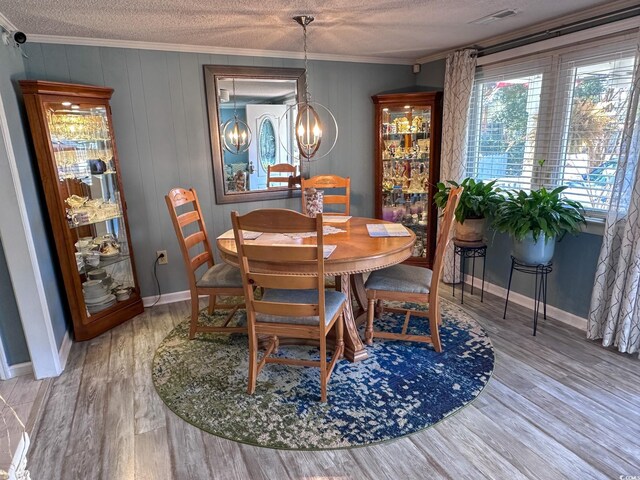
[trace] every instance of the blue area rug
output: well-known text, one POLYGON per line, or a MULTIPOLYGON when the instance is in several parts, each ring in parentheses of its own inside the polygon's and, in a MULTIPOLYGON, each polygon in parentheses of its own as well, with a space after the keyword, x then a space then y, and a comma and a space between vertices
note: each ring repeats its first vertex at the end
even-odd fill
MULTIPOLYGON (((255 395, 246 395, 248 365, 247 338, 243 335, 199 334, 196 340, 188 341, 188 321, 172 330, 157 349, 152 373, 157 392, 171 410, 186 421, 212 434, 243 443, 273 448, 308 450, 345 448, 374 444, 414 433, 441 421, 473 400, 488 382, 494 367, 494 351, 487 334, 476 321, 456 305, 442 301, 443 324, 441 334, 444 351, 436 354, 431 345, 375 339, 367 360, 354 364, 344 360, 338 362, 328 385, 328 404, 319 403, 319 371, 315 368, 269 364, 260 372, 255 395)), ((283 346, 278 355, 318 359, 317 349, 297 346, 283 346)), ((375 328, 390 331, 400 331, 404 315, 386 313, 375 328)), ((201 319, 212 324, 218 324, 225 315, 210 317, 203 315, 201 319)), ((428 333, 428 326, 423 319, 413 318, 411 323, 416 326, 422 324, 428 333)), ((244 310, 235 315, 239 322, 244 321, 244 310)), ((422 332, 422 328, 413 328, 414 333, 422 332)))

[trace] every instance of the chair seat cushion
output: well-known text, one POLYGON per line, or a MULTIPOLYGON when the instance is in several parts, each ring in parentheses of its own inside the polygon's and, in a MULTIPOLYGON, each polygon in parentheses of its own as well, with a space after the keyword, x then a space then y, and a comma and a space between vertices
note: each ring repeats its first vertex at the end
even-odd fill
POLYGON ((407 293, 422 294, 429 294, 433 271, 432 270, 420 267, 398 264, 384 269, 373 271, 369 276, 365 284, 365 289, 407 293))
MULTIPOLYGON (((262 301, 273 302, 309 304, 318 304, 318 290, 311 289, 301 290, 275 289, 269 289, 264 292, 262 301)), ((285 323, 305 325, 319 325, 319 316, 296 317, 280 316, 272 315, 261 313, 256 313, 256 321, 260 322, 279 323, 285 323)), ((340 309, 346 300, 345 294, 341 292, 333 290, 325 290, 325 325, 328 325, 332 319, 340 309)))
POLYGON ((196 282, 196 286, 202 288, 243 288, 242 279, 240 269, 225 263, 219 263, 221 264, 216 264, 205 272, 201 278, 201 279, 196 282))

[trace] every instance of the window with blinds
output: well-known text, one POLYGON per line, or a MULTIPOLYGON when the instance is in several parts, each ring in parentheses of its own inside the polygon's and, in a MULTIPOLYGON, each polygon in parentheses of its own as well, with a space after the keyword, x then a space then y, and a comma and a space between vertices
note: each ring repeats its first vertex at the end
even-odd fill
POLYGON ((617 168, 621 136, 627 111, 636 54, 633 39, 603 43, 583 50, 553 52, 528 61, 477 68, 468 120, 467 175, 482 180, 496 179, 501 188, 531 190, 543 186, 549 188, 566 185, 565 195, 582 203, 592 216, 602 215, 607 209, 617 168))

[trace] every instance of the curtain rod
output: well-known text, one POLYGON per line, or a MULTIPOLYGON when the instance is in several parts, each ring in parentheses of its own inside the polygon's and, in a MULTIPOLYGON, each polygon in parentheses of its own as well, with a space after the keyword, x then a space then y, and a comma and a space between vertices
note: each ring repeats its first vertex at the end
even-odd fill
POLYGON ((634 17, 640 15, 640 5, 638 5, 607 13, 585 20, 575 22, 565 25, 533 34, 528 35, 494 45, 483 48, 477 47, 477 51, 479 57, 508 50, 516 47, 523 46, 540 41, 558 37, 590 28, 634 17))

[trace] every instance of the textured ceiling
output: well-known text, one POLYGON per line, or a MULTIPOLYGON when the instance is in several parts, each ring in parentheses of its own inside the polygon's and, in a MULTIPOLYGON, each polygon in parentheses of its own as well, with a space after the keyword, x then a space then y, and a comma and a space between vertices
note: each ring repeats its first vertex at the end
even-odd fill
POLYGON ((19 29, 28 34, 166 43, 187 45, 301 52, 302 30, 290 17, 300 14, 316 15, 316 20, 309 28, 309 52, 350 56, 386 57, 411 61, 423 56, 466 45, 598 5, 612 3, 600 0, 330 0, 322 2, 305 0, 297 2, 286 0, 71 0, 0 0, 0 12, 19 29), (473 25, 468 22, 504 9, 514 9, 519 12, 516 16, 485 25, 473 25))

